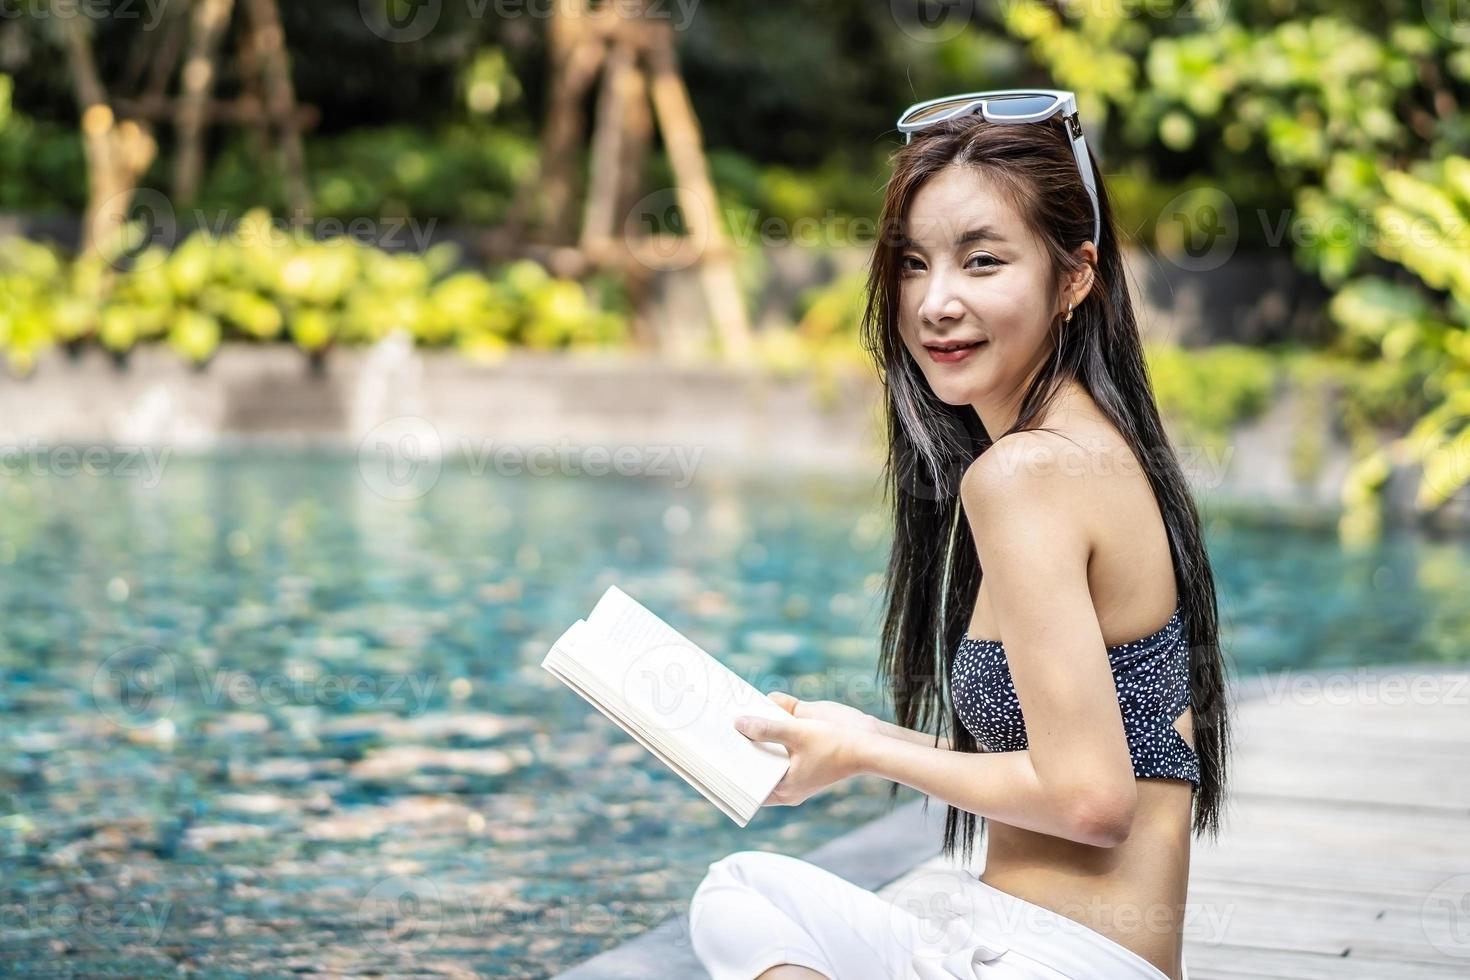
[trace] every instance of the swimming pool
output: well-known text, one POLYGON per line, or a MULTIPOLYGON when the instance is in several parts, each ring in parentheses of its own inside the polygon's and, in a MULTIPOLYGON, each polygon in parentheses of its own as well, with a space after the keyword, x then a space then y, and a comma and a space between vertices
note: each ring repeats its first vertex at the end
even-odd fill
MULTIPOLYGON (((16 974, 78 973, 238 975, 308 969, 348 972, 546 976, 639 933, 682 906, 711 859, 744 847, 802 853, 890 809, 885 786, 874 779, 845 783, 797 808, 767 808, 743 831, 538 666, 548 644, 614 581, 757 685, 875 707, 876 601, 887 536, 876 482, 775 474, 702 474, 686 487, 630 477, 498 476, 447 465, 426 492, 389 494, 348 455, 255 451, 169 460, 156 474, 114 466, 99 475, 34 467, 0 480, 0 727, 0 953, 16 974)), ((1470 659, 1470 612, 1463 601, 1470 546, 1402 534, 1348 553, 1329 529, 1206 506, 1227 648, 1237 671, 1470 659)))

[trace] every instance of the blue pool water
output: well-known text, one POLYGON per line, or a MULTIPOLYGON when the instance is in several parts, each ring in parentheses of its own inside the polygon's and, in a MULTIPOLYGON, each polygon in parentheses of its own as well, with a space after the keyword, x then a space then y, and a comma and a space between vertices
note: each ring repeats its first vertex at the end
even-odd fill
MULTIPOLYGON (((811 477, 702 475, 686 488, 625 477, 499 477, 448 466, 427 493, 395 500, 349 456, 261 453, 168 460, 158 477, 15 472, 0 483, 0 960, 15 974, 234 975, 304 971, 547 976, 643 930, 682 907, 709 862, 731 850, 758 846, 800 854, 890 809, 885 783, 851 780, 796 808, 765 808, 744 832, 538 665, 550 642, 615 582, 761 688, 839 699, 881 712, 873 673, 887 532, 877 484, 811 477)), ((1325 528, 1206 507, 1228 653, 1238 671, 1470 659, 1469 546, 1402 534, 1351 553, 1325 528)))

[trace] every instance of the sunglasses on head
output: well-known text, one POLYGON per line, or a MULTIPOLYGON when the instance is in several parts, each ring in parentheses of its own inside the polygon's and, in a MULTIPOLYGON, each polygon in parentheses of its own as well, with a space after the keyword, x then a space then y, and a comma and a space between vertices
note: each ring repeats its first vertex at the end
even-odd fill
POLYGON ((908 145, 914 134, 936 124, 976 113, 990 123, 1021 123, 1042 122, 1059 115, 1063 118, 1078 168, 1091 202, 1094 215, 1093 245, 1100 247, 1101 221, 1094 175, 1078 115, 1074 92, 1060 90, 1022 89, 968 93, 932 99, 912 105, 899 117, 897 126, 908 145))

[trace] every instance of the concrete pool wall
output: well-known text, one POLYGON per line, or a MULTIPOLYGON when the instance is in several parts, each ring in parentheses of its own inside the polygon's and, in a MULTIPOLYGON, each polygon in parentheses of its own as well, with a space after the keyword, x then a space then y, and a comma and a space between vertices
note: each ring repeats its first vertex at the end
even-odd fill
MULTIPOLYGON (((57 446, 121 446, 199 453, 248 443, 331 448, 354 453, 394 452, 406 439, 416 450, 506 475, 525 472, 616 473, 671 479, 681 486, 721 468, 880 475, 883 463, 881 393, 872 371, 859 364, 823 377, 785 376, 764 369, 673 363, 634 353, 558 354, 520 351, 494 363, 478 363, 448 352, 414 350, 405 338, 391 338, 371 349, 334 351, 318 371, 294 347, 227 344, 204 371, 194 369, 163 347, 138 348, 122 369, 101 351, 48 352, 27 379, 0 379, 0 444, 8 458, 57 446)), ((1320 513, 1335 511, 1352 456, 1331 406, 1287 392, 1216 445, 1174 439, 1185 469, 1201 498, 1320 513), (1294 458, 1303 435, 1317 447, 1317 465, 1305 475, 1294 458)), ((1389 520, 1410 521, 1418 473, 1404 466, 1390 478, 1385 495, 1389 520)), ((1470 530, 1470 493, 1460 493, 1438 516, 1444 526, 1470 530)))

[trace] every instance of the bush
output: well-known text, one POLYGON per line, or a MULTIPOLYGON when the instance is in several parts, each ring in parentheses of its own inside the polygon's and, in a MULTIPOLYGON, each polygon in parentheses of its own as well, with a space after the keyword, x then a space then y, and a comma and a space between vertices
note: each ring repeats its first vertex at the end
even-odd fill
POLYGON ((13 373, 28 373, 40 352, 54 344, 94 342, 119 355, 142 343, 162 340, 195 363, 206 362, 226 339, 254 342, 288 341, 311 353, 334 345, 373 344, 395 330, 407 330, 419 346, 452 348, 474 356, 495 356, 515 347, 552 349, 617 345, 626 338, 626 321, 608 284, 599 280, 591 292, 578 282, 554 278, 533 261, 516 261, 489 274, 459 269, 455 246, 439 245, 421 255, 391 254, 348 238, 300 241, 276 226, 264 210, 254 210, 226 235, 197 231, 171 252, 154 245, 121 262, 98 255, 69 261, 52 248, 22 239, 0 240, 0 346, 13 373))

